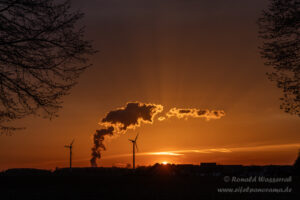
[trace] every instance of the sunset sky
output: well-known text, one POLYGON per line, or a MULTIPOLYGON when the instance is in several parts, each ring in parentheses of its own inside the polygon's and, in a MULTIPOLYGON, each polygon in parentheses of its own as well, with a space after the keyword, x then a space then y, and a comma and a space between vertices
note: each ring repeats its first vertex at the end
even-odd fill
POLYGON ((129 130, 124 134, 107 139, 105 143, 107 148, 97 166, 118 166, 123 167, 132 162, 132 145, 128 140, 140 133, 137 143, 139 148, 136 159, 136 165, 150 165, 163 162, 182 164, 199 164, 203 162, 216 162, 220 164, 238 164, 253 165, 276 164, 293 164, 300 148, 300 118, 285 113, 279 109, 281 92, 276 85, 268 80, 266 74, 271 68, 264 66, 257 47, 262 42, 258 39, 256 21, 262 11, 267 5, 267 0, 118 0, 93 0, 87 1, 73 0, 73 8, 82 10, 86 15, 80 24, 86 26, 86 38, 93 41, 93 45, 99 52, 91 57, 92 66, 80 78, 78 83, 64 99, 64 103, 58 117, 51 121, 35 117, 31 117, 15 122, 15 126, 27 126, 26 130, 15 132, 12 136, 0 135, 0 170, 21 167, 43 168, 68 167, 69 151, 63 147, 75 138, 73 151, 74 167, 90 166, 92 139, 96 129, 101 129, 99 123, 108 112, 124 106, 129 102, 137 102, 159 104, 164 106, 163 114, 173 108, 190 108, 216 110, 224 110, 225 116, 207 121, 203 118, 168 118, 162 121, 155 119, 153 124, 143 124, 134 130, 129 130))

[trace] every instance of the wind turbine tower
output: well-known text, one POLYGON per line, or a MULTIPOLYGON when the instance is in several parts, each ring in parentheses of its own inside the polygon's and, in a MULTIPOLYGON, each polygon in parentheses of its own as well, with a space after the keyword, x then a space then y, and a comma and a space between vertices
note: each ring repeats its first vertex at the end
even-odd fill
POLYGON ((132 141, 133 149, 133 169, 135 169, 135 149, 138 151, 137 143, 136 142, 139 134, 137 134, 134 140, 130 139, 129 140, 131 143, 132 141))
POLYGON ((70 152, 70 170, 72 170, 72 151, 74 140, 74 138, 71 143, 69 144, 71 145, 65 145, 65 148, 69 148, 70 152))

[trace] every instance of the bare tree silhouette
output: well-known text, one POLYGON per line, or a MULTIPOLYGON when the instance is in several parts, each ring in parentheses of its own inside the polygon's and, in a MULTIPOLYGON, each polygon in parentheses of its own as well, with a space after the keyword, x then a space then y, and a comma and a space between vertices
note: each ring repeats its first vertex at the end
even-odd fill
POLYGON ((84 16, 80 11, 71 11, 70 1, 66 1, 59 3, 53 0, 1 0, 0 3, 0 133, 9 132, 17 129, 15 127, 3 125, 13 120, 19 119, 32 114, 47 118, 55 117, 62 104, 61 97, 69 93, 70 89, 76 82, 78 76, 89 66, 87 56, 95 53, 91 45, 90 41, 84 40, 84 28, 76 28, 76 23, 84 16))
POLYGON ((300 61, 299 57, 300 47, 300 0, 271 0, 268 9, 264 10, 258 21, 259 27, 259 37, 263 39, 263 43, 260 48, 262 57, 266 59, 265 65, 273 66, 274 70, 268 74, 269 79, 276 82, 278 88, 282 89, 283 93, 283 97, 281 99, 281 109, 288 113, 300 116, 300 95, 299 91, 300 85, 300 61))

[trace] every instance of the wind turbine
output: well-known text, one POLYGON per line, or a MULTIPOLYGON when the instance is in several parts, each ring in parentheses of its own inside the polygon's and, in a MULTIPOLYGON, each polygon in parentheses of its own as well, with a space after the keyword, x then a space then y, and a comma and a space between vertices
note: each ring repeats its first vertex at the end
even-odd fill
POLYGON ((134 140, 130 139, 129 138, 130 143, 131 141, 133 145, 133 169, 135 169, 135 148, 136 148, 138 152, 138 147, 136 142, 138 137, 139 133, 138 133, 135 138, 134 140))
POLYGON ((74 140, 74 138, 71 143, 69 144, 71 145, 66 145, 63 147, 68 148, 70 149, 70 170, 72 170, 72 151, 74 140))

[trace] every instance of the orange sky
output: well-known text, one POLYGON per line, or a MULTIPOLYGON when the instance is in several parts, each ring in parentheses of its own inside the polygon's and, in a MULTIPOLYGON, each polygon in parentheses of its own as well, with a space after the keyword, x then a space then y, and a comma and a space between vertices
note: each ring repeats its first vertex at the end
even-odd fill
POLYGON ((145 124, 138 128, 106 142, 107 151, 103 152, 103 158, 98 162, 98 166, 124 166, 131 161, 131 153, 132 147, 128 140, 140 132, 138 143, 139 149, 136 160, 137 165, 147 165, 165 161, 176 163, 185 163, 216 162, 222 164, 292 164, 296 158, 300 144, 300 122, 298 117, 283 113, 279 108, 279 99, 281 92, 267 78, 265 74, 269 68, 264 66, 259 54, 256 19, 261 11, 266 5, 266 1, 257 0, 249 1, 233 0, 229 1, 157 0, 121 0, 81 1, 74 1, 74 8, 80 8, 87 14, 82 22, 86 26, 87 38, 94 41, 94 45, 100 52, 92 58, 93 66, 80 77, 79 84, 73 88, 70 95, 64 98, 64 106, 60 113, 60 117, 50 121, 31 116, 15 123, 20 126, 26 126, 27 130, 16 132, 13 136, 0 136, 0 169, 20 167, 51 168, 68 166, 68 151, 63 147, 74 138, 74 166, 90 166, 89 162, 92 144, 92 136, 96 129, 100 129, 98 122, 110 111, 125 105, 128 101, 137 101, 148 103, 162 104, 166 111, 174 107, 224 110, 227 115, 220 119, 207 121, 196 118, 186 120, 182 119, 170 119, 152 124, 145 124))

